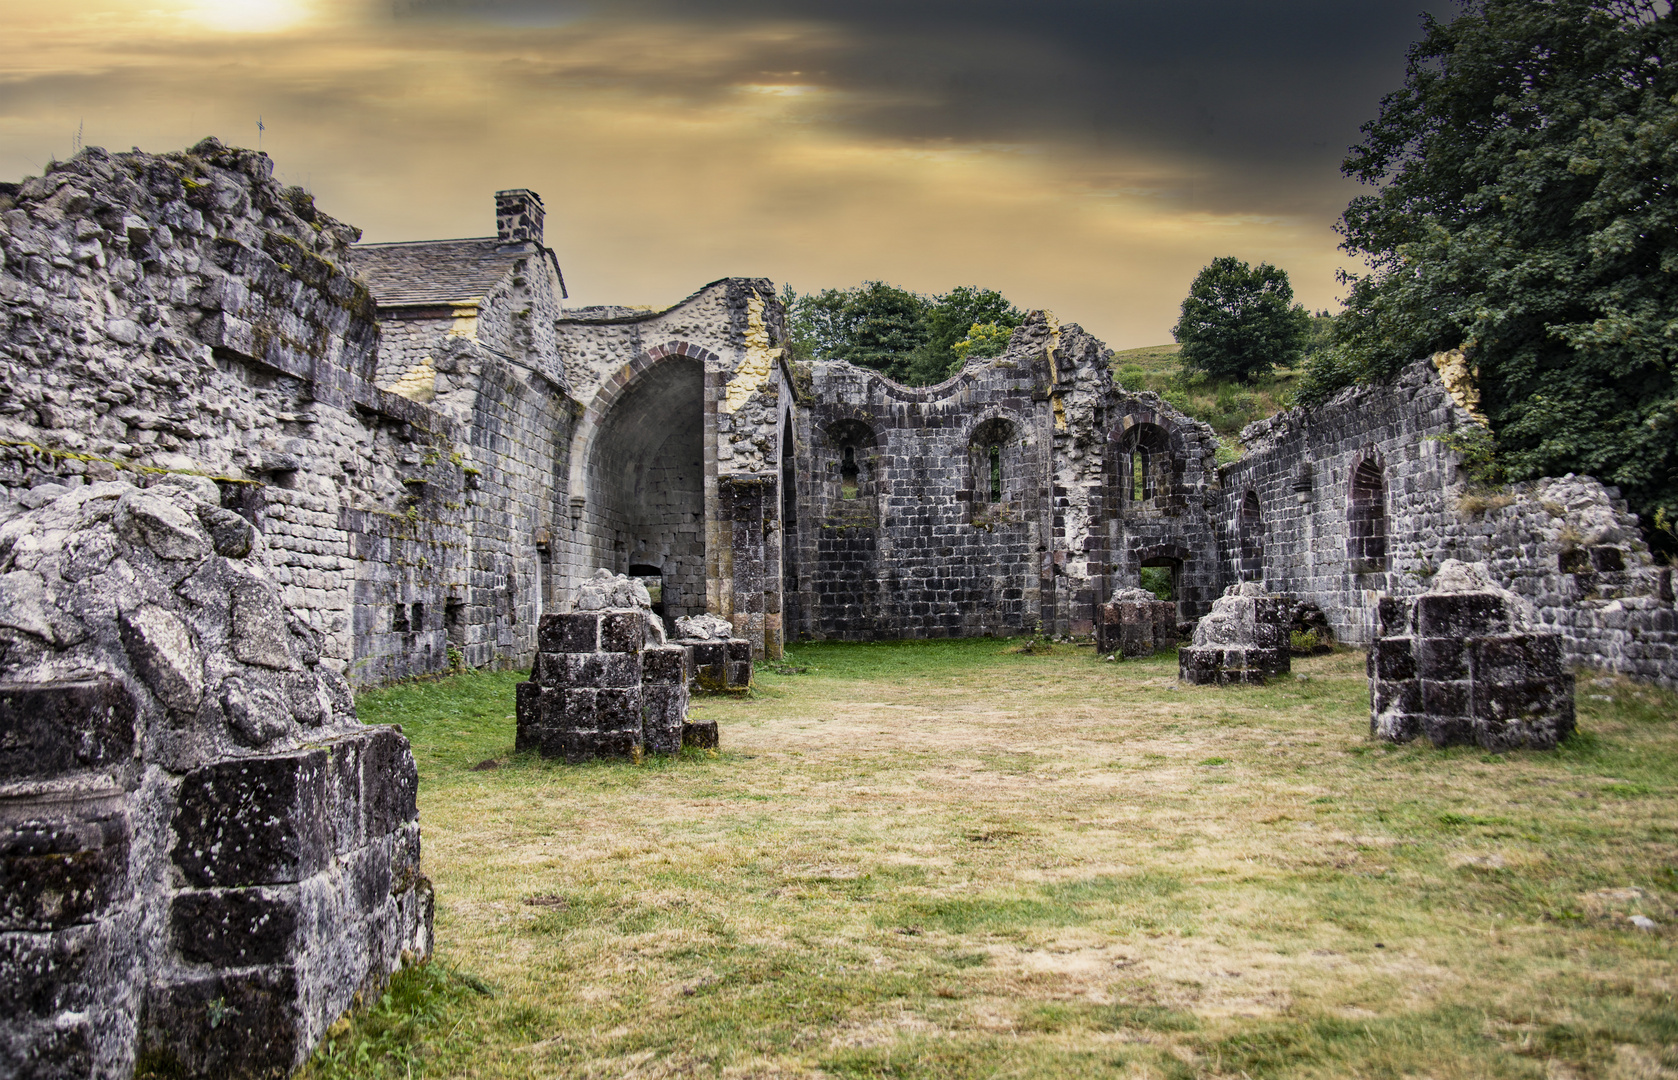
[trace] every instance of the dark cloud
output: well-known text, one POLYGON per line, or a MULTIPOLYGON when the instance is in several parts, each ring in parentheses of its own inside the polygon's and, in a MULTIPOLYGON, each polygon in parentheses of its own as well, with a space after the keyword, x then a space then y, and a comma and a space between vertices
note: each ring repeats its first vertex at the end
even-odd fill
POLYGON ((1448 0, 1317 0, 1161 2, 1157 0, 1071 0, 1031 4, 998 0, 847 0, 602 0, 594 3, 529 0, 401 0, 406 15, 524 23, 689 24, 708 27, 802 23, 816 31, 764 45, 737 70, 689 79, 676 57, 664 78, 700 95, 732 80, 807 82, 845 95, 823 120, 876 136, 915 141, 1055 144, 1104 153, 1167 155, 1204 166, 1196 200, 1221 208, 1283 213, 1317 203, 1328 189, 1340 193, 1337 166, 1384 94, 1401 85, 1406 47, 1419 35, 1423 11, 1448 18, 1457 7, 1448 0))

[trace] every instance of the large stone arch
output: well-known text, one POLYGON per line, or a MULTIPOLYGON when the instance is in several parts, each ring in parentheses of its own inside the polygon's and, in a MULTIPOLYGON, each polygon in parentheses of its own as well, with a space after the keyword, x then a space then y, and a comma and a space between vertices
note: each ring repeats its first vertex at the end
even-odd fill
POLYGON ((715 501, 714 480, 707 471, 705 408, 708 363, 714 370, 715 354, 682 341, 645 351, 606 381, 584 412, 573 439, 570 488, 573 514, 582 528, 583 571, 599 565, 617 572, 657 573, 661 586, 663 614, 670 619, 707 611, 707 520, 715 501))

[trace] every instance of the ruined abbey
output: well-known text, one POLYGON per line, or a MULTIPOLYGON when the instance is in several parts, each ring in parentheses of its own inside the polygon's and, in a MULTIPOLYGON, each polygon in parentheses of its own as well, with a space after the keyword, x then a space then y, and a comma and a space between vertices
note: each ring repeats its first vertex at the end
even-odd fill
POLYGON ((1419 596, 1448 559, 1481 565, 1559 645, 1560 660, 1667 684, 1678 682, 1678 630, 1670 571, 1655 565, 1618 493, 1586 477, 1559 477, 1487 497, 1471 496, 1449 436, 1479 423, 1460 357, 1421 358, 1398 379, 1251 425, 1241 458, 1220 465, 1212 429, 1112 380, 1109 350, 1075 324, 1034 312, 999 358, 973 361, 944 384, 911 389, 853 365, 790 358, 783 309, 767 279, 720 279, 667 310, 572 306, 534 191, 496 192, 494 237, 371 244, 274 179, 269 158, 208 141, 180 154, 83 152, 38 178, 0 186, 0 645, 0 792, 8 902, 0 916, 0 985, 32 987, 38 1010, 0 1034, 0 1073, 49 1043, 63 1075, 118 1075, 137 1053, 178 1054, 189 1071, 243 1070, 241 1053, 298 1062, 355 991, 429 945, 430 891, 418 869, 412 759, 401 736, 356 727, 350 690, 458 667, 529 666, 543 615, 567 612, 579 585, 602 569, 639 579, 665 622, 705 613, 726 619, 760 658, 798 640, 1092 633, 1099 606, 1150 567, 1168 568, 1179 628, 1242 582, 1316 606, 1339 641, 1366 645, 1383 632, 1382 598, 1419 596), (18 884, 58 854, 68 868, 51 904, 18 884), (253 840, 234 851, 214 840, 240 828, 253 840), (217 1029, 196 1044, 170 1033, 217 1029), (216 1026, 231 1001, 242 1020, 216 1026))
POLYGON ((1565 634, 1571 659, 1652 679, 1673 676, 1669 589, 1615 493, 1585 479, 1547 481, 1488 511, 1463 511, 1456 457, 1441 437, 1473 423, 1472 401, 1423 359, 1394 384, 1356 390, 1312 413, 1289 412, 1249 428, 1242 458, 1219 467, 1212 432, 1154 397, 1115 386, 1104 346, 1073 324, 1034 314, 999 359, 973 362, 943 385, 911 389, 845 363, 794 363, 784 350, 784 313, 768 280, 722 279, 666 310, 568 306, 560 261, 545 241, 542 199, 523 189, 495 194, 495 237, 365 245, 297 189, 280 189, 264 156, 207 143, 181 155, 87 153, 6 193, 0 287, 8 321, 0 341, 0 521, 31 505, 31 490, 122 477, 145 483, 172 472, 206 475, 267 541, 288 610, 320 636, 325 662, 361 686, 459 665, 527 665, 538 622, 599 566, 644 579, 666 620, 706 611, 729 619, 760 655, 776 656, 788 640, 1090 632, 1095 606, 1148 566, 1170 567, 1182 621, 1198 618, 1227 585, 1248 579, 1319 604, 1343 642, 1370 640, 1375 596, 1418 592, 1444 557, 1483 560, 1565 634))

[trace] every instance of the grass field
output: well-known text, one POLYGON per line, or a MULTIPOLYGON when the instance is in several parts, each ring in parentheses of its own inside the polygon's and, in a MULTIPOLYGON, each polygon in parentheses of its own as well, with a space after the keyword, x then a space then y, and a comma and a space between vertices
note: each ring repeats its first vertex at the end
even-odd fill
POLYGON ((1017 642, 978 641, 792 647, 785 662, 760 666, 758 692, 747 699, 696 699, 694 713, 721 722, 722 752, 574 768, 513 754, 512 674, 466 676, 363 695, 363 719, 403 724, 419 759, 426 868, 437 888, 437 960, 400 978, 385 1003, 337 1028, 309 1074, 456 1077, 1678 1077, 1673 920, 1678 870, 1678 703, 1670 693, 1581 677, 1579 734, 1558 752, 1496 754, 1369 743, 1362 654, 1349 652, 1295 662, 1298 675, 1259 689, 1179 686, 1173 657, 1114 663, 1067 644, 1022 653, 1017 642))

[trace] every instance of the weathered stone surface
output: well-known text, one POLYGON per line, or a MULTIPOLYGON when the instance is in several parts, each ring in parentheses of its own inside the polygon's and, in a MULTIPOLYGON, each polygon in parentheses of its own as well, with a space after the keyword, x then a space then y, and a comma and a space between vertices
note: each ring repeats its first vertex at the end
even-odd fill
POLYGON ((1371 645, 1368 662, 1371 691, 1371 735, 1400 743, 1425 735, 1436 745, 1476 744, 1493 751, 1515 748, 1550 748, 1569 735, 1574 727, 1573 678, 1564 669, 1561 641, 1557 635, 1531 632, 1529 606, 1517 595, 1497 587, 1485 566, 1451 560, 1442 565, 1428 594, 1411 598, 1383 598, 1378 605, 1379 636, 1371 645))
POLYGON ((1156 595, 1144 589, 1115 589, 1109 602, 1098 607, 1095 628, 1096 648, 1098 652, 1126 656, 1147 656, 1158 650, 1175 647, 1178 639, 1178 605, 1172 602, 1159 600, 1156 595))
POLYGON ((106 680, 44 684, 0 683, 0 781, 28 779, 44 780, 81 770, 120 770, 131 756, 137 736, 135 704, 128 692, 119 684, 106 680))
POLYGON ((1261 585, 1249 582, 1231 586, 1194 628, 1193 644, 1179 650, 1180 679, 1195 684, 1264 683, 1267 678, 1291 670, 1289 639, 1291 623, 1291 601, 1267 594, 1261 585))
POLYGON ((136 611, 118 616, 121 639, 138 673, 152 691, 168 708, 186 714, 195 713, 202 699, 204 691, 204 658, 186 624, 173 613, 147 604, 136 611))
POLYGON ((344 677, 321 664, 312 627, 287 610, 259 537, 240 555, 212 542, 211 527, 228 527, 213 481, 180 477, 143 491, 116 482, 71 487, 0 526, 0 575, 36 583, 22 591, 32 613, 58 612, 32 633, 12 627, 0 644, 0 849, 0 1076, 122 1078, 144 1066, 184 1075, 287 1076, 358 991, 375 989, 404 959, 430 950, 431 891, 419 869, 415 763, 398 731, 359 725, 344 677))
MULTIPOLYGON (((691 650, 682 643, 663 643, 658 618, 649 607, 591 609, 544 616, 537 634, 540 647, 529 679, 515 688, 516 749, 575 762, 595 757, 627 757, 644 752, 679 753, 689 698, 688 682, 692 668, 691 650)), ((608 577, 598 577, 586 587, 592 597, 605 587, 631 595, 608 577)), ((739 641, 746 657, 750 657, 750 642, 739 641)), ((714 643, 726 654, 729 642, 714 643)))

